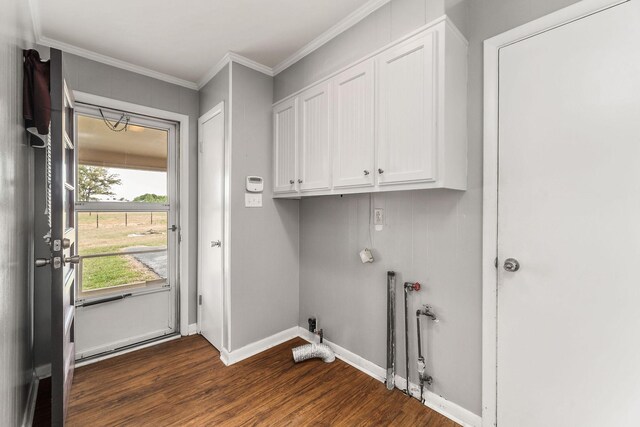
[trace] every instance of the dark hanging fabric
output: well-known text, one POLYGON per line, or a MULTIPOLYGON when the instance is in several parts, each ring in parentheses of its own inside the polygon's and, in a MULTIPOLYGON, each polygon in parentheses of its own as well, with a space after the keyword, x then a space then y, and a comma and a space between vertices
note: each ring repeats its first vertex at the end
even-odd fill
POLYGON ((26 129, 38 138, 31 137, 31 146, 44 147, 46 144, 46 135, 48 135, 51 115, 50 80, 50 61, 41 61, 38 51, 32 50, 23 50, 24 66, 23 93, 23 114, 26 129))

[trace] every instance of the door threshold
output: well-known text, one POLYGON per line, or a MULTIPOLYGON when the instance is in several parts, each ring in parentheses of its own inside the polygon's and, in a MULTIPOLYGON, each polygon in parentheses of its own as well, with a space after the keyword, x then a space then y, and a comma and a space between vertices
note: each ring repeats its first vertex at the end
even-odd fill
POLYGON ((105 360, 139 350, 175 340, 182 336, 177 332, 173 334, 147 340, 138 343, 120 347, 111 351, 101 353, 80 359, 76 359, 75 367, 81 367, 105 360))

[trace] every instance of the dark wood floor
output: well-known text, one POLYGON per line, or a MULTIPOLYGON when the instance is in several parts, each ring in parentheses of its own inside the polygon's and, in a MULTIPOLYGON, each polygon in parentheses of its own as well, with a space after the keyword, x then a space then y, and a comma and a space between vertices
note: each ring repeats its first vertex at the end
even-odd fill
MULTIPOLYGON (((249 425, 334 425, 338 426, 373 425, 397 425, 439 427, 452 427, 458 425, 397 390, 388 392, 383 384, 339 360, 329 365, 317 359, 294 365, 290 348, 305 343, 300 339, 292 340, 230 367, 225 367, 219 359, 217 350, 197 334, 76 369, 67 421, 69 426, 85 426, 148 425, 160 426, 249 425)), ((42 424, 43 419, 40 413, 35 419, 42 424)))

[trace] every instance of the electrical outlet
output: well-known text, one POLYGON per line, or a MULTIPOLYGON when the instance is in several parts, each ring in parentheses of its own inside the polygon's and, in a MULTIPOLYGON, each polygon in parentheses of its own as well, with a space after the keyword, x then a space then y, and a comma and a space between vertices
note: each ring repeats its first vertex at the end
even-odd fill
POLYGON ((383 226, 384 224, 384 209, 380 208, 376 208, 375 210, 374 208, 374 225, 377 226, 383 226))

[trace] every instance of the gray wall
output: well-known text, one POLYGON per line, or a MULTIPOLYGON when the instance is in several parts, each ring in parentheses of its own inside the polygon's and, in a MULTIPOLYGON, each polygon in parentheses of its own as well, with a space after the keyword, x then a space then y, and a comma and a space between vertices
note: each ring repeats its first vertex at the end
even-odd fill
POLYGON ((0 228, 5 231, 0 243, 0 251, 6 257, 0 266, 0 426, 13 426, 21 424, 26 407, 29 386, 33 373, 32 326, 32 288, 31 277, 33 264, 30 243, 33 238, 31 226, 33 208, 30 202, 33 162, 32 149, 28 146, 22 119, 22 49, 32 48, 32 33, 27 2, 16 0, 3 1, 0 16, 0 207, 0 228))
POLYGON ((211 109, 221 102, 225 102, 225 122, 228 122, 229 118, 228 112, 230 88, 230 66, 226 65, 205 85, 199 90, 199 116, 203 115, 211 109))
MULTIPOLYGON (((410 313, 426 302, 433 306, 442 322, 428 327, 424 334, 428 368, 434 378, 433 391, 477 414, 481 414, 481 266, 482 188, 482 40, 573 3, 575 0, 450 0, 446 2, 425 0, 393 0, 355 26, 275 77, 275 100, 281 99, 373 50, 420 26, 445 10, 469 39, 469 101, 468 110, 469 148, 468 191, 431 190, 378 194, 372 197, 372 207, 385 208, 386 224, 382 231, 369 231, 369 195, 359 195, 310 198, 300 201, 300 326, 306 327, 308 316, 316 315, 328 339, 381 366, 385 366, 386 309, 385 272, 392 269, 399 273, 399 281, 419 281, 424 285, 423 290, 411 296, 410 313), (376 263, 362 266, 356 253, 365 246, 372 246, 376 263)), ((410 322, 411 367, 415 373, 415 322, 410 322)), ((399 334, 398 370, 404 372, 404 336, 399 334)), ((403 325, 401 292, 398 292, 398 325, 403 325)))
MULTIPOLYGON (((190 242, 189 277, 181 279, 190 286, 189 305, 189 324, 196 322, 196 301, 197 219, 197 121, 199 114, 199 96, 197 91, 175 85, 66 53, 64 57, 65 76, 71 89, 118 100, 182 114, 189 115, 189 154, 190 158, 189 177, 190 186, 189 197, 190 215, 188 219, 190 226, 189 238, 190 242)), ((36 365, 41 366, 50 363, 50 351, 49 334, 45 333, 44 328, 48 324, 50 316, 50 296, 45 277, 43 282, 36 278, 36 319, 36 365)), ((42 179, 38 179, 36 185, 43 191, 42 179)), ((42 223, 36 223, 36 230, 42 229, 42 223)), ((41 196, 39 191, 36 195, 36 204, 41 196)), ((43 217, 37 216, 36 221, 43 221, 43 217)), ((43 248, 36 247, 37 252, 43 248)))
POLYGON ((233 62, 232 67, 232 119, 231 248, 231 335, 230 351, 295 326, 298 318, 298 296, 299 235, 298 231, 299 205, 297 201, 276 200, 272 199, 272 120, 271 109, 273 93, 273 78, 233 62), (265 177, 262 208, 244 208, 245 180, 249 174, 265 177))

